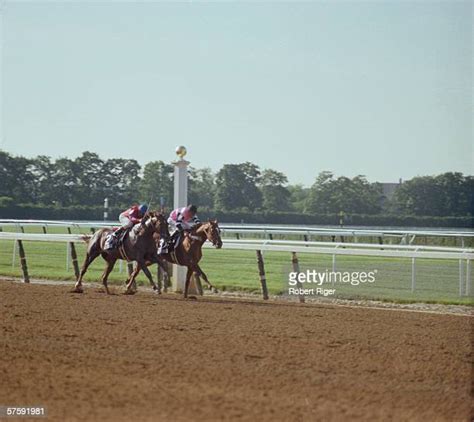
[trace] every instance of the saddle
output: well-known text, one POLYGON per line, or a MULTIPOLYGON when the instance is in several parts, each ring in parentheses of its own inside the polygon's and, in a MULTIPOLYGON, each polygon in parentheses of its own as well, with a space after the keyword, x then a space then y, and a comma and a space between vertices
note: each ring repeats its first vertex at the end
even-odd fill
POLYGON ((133 227, 121 230, 121 228, 115 228, 113 232, 109 234, 106 240, 105 250, 110 251, 118 249, 122 247, 125 241, 133 227), (121 231, 118 235, 116 233, 120 231, 121 231))

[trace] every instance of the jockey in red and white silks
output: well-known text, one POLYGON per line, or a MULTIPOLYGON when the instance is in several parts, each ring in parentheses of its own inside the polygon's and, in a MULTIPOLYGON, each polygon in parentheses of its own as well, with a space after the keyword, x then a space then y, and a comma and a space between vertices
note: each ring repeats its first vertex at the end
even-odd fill
POLYGON ((170 228, 180 231, 187 230, 191 229, 194 225, 201 223, 197 215, 197 207, 194 205, 188 205, 190 206, 174 209, 170 214, 168 221, 170 228))
POLYGON ((168 253, 170 247, 176 247, 181 242, 181 233, 185 230, 189 230, 201 221, 197 216, 197 207, 194 205, 188 205, 190 206, 175 209, 170 214, 168 219, 169 229, 174 231, 168 240, 161 239, 158 253, 163 254, 168 253))
POLYGON ((119 229, 109 235, 103 248, 107 251, 115 249, 118 243, 120 236, 127 230, 131 228, 136 224, 139 223, 146 213, 148 209, 148 205, 143 204, 139 206, 135 205, 126 210, 119 215, 119 219, 121 226, 119 229))
POLYGON ((134 205, 119 215, 119 219, 120 223, 123 228, 130 228, 141 221, 142 217, 144 216, 147 211, 148 206, 144 205, 139 205, 141 206, 134 205))

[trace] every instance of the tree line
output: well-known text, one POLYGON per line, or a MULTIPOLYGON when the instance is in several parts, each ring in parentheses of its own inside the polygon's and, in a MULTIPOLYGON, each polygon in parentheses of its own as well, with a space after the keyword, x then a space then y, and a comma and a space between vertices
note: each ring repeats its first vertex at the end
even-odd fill
MULTIPOLYGON (((336 175, 326 171, 320 173, 311 187, 289 184, 286 175, 274 169, 262 169, 250 162, 236 164, 225 164, 216 174, 208 168, 189 168, 189 201, 207 210, 253 212, 294 212, 314 214, 333 214, 343 212, 347 214, 393 214, 427 216, 472 216, 474 212, 474 176, 451 172, 433 176, 416 177, 401 184, 391 199, 384 198, 381 183, 370 183, 363 174, 350 178, 336 175)), ((134 202, 147 202, 152 196, 156 205, 162 197, 168 209, 173 205, 173 166, 161 160, 149 162, 143 167, 134 159, 102 159, 95 153, 87 151, 75 159, 61 158, 54 160, 46 156, 27 158, 0 151, 0 205, 25 204, 68 206, 100 206, 107 197, 113 206, 125 207, 134 202)))

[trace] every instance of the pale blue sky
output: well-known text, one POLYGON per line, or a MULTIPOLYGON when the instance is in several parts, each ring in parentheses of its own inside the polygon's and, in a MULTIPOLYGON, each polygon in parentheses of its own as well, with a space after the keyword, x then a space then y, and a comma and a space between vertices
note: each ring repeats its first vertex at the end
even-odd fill
POLYGON ((189 160, 197 167, 221 168, 222 164, 248 161, 285 172, 292 183, 311 184, 319 171, 326 170, 349 176, 364 174, 372 181, 391 181, 447 171, 473 173, 474 159, 472 116, 473 63, 472 50, 473 11, 471 2, 388 1, 368 2, 241 2, 211 3, 2 1, 2 110, 0 148, 12 153, 33 156, 40 154, 75 157, 86 149, 107 157, 133 157, 141 163, 157 159, 172 161, 176 144, 187 145, 189 160))

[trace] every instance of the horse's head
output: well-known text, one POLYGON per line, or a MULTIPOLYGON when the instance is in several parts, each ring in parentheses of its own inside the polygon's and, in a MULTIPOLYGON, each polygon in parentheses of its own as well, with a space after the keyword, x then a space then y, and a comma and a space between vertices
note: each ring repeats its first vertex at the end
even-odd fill
POLYGON ((154 232, 158 233, 160 237, 165 239, 169 237, 169 226, 166 218, 163 214, 156 212, 149 212, 149 218, 145 224, 148 224, 152 227, 154 232))
POLYGON ((207 238, 217 249, 221 248, 223 243, 220 234, 220 228, 219 228, 217 220, 209 220, 208 222, 202 225, 202 230, 205 234, 207 238))

